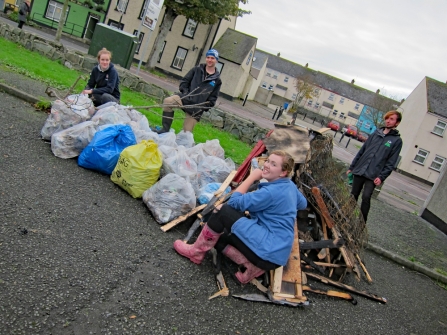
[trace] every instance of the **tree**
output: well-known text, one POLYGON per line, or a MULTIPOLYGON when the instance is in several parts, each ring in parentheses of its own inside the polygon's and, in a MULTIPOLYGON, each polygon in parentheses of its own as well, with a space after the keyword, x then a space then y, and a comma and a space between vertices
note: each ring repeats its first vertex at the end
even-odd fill
POLYGON ((307 74, 303 74, 305 75, 299 75, 295 78, 295 82, 296 96, 295 100, 293 103, 292 108, 296 110, 301 103, 304 99, 309 99, 315 96, 316 96, 315 90, 315 86, 311 83, 311 76, 307 74))
MULTIPOLYGON (((401 104, 397 100, 397 98, 393 96, 388 97, 384 95, 380 94, 380 90, 378 90, 375 95, 370 102, 366 107, 366 112, 365 110, 364 118, 368 119, 376 128, 381 128, 384 124, 383 116, 390 110, 396 110, 398 105, 401 104)), ((383 93, 386 94, 386 92, 383 93)))
POLYGON ((252 13, 249 11, 243 10, 239 8, 239 3, 246 4, 249 0, 164 0, 164 6, 166 7, 165 16, 161 25, 153 47, 148 59, 148 67, 153 69, 160 53, 167 34, 173 23, 176 17, 181 15, 198 23, 207 24, 213 24, 217 23, 219 19, 224 19, 229 20, 229 16, 239 16, 252 13))
POLYGON ((66 14, 69 0, 65 0, 63 6, 56 33, 55 40, 57 42, 59 42, 61 38, 62 30, 65 23, 66 14))

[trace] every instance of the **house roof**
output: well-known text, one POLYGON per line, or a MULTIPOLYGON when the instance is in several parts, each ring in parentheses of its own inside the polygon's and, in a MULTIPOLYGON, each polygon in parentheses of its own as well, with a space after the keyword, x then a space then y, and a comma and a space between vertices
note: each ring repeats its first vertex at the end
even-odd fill
POLYGON ((237 64, 242 64, 245 59, 246 59, 249 52, 257 42, 257 38, 251 36, 240 32, 230 28, 229 27, 214 46, 214 47, 219 53, 219 57, 228 60, 237 64))
POLYGON ((395 104, 399 105, 399 102, 356 85, 342 80, 319 71, 313 70, 309 68, 258 49, 255 51, 255 57, 268 57, 267 68, 295 77, 302 76, 306 76, 311 83, 344 97, 369 106, 375 107, 379 109, 385 103, 390 106, 395 104))
POLYGON ((447 84, 428 77, 426 77, 427 91, 428 111, 441 116, 447 117, 447 84))

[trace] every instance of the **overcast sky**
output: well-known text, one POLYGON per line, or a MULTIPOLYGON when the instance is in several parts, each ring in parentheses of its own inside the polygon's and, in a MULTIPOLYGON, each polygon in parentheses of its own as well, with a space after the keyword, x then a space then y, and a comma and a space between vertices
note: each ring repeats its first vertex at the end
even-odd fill
POLYGON ((350 82, 354 78, 357 85, 375 91, 379 88, 387 95, 405 99, 426 75, 443 82, 447 81, 447 0, 310 0, 249 0, 249 4, 241 7, 252 11, 252 15, 247 15, 237 20, 236 30, 258 37, 257 48, 274 54, 281 53, 281 57, 302 65, 309 63, 309 67, 350 82))

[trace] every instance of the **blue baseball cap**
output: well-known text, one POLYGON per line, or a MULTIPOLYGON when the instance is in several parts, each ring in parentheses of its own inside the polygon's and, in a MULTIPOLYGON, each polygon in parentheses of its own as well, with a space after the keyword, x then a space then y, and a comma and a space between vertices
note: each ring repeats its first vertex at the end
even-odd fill
POLYGON ((210 56, 214 57, 217 61, 219 59, 219 55, 218 51, 214 49, 211 49, 207 51, 206 55, 207 57, 210 56))

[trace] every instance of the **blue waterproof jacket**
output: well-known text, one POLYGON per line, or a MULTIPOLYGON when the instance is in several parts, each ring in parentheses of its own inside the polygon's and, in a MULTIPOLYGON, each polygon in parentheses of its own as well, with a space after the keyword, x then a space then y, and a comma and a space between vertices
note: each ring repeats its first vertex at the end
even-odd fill
POLYGON ((232 227, 232 232, 248 247, 258 256, 263 259, 278 265, 285 265, 290 255, 294 238, 294 222, 298 211, 307 208, 307 202, 305 198, 291 180, 286 178, 281 178, 272 182, 260 183, 257 191, 244 194, 235 192, 228 201, 228 205, 239 211, 249 211, 250 218, 243 217, 236 221, 232 227))

